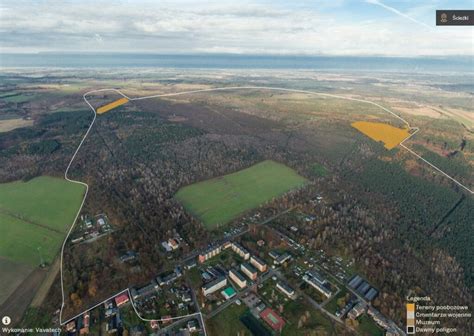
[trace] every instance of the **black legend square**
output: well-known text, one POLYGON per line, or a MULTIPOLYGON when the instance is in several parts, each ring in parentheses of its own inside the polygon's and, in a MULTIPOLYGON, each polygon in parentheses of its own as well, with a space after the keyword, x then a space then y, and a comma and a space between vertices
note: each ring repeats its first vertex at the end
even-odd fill
POLYGON ((407 334, 414 334, 415 332, 415 327, 413 326, 407 326, 407 334))

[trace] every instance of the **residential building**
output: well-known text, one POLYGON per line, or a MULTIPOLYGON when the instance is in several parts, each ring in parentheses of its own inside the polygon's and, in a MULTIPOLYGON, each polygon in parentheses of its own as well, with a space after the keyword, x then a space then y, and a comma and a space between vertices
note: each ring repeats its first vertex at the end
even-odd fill
POLYGON ((249 277, 249 279, 254 280, 256 280, 258 275, 257 269, 248 263, 245 263, 241 264, 241 271, 249 277))
POLYGON ((85 222, 85 226, 87 229, 91 228, 93 224, 91 219, 86 219, 85 222))
POLYGON ((191 259, 189 260, 185 263, 185 267, 188 271, 189 270, 197 266, 196 260, 195 259, 191 259))
POLYGON ((227 285, 227 280, 226 278, 222 276, 223 277, 219 277, 212 281, 204 285, 202 288, 203 295, 207 296, 207 295, 211 294, 216 291, 222 288, 227 285))
POLYGON ((250 258, 250 254, 248 250, 246 249, 241 245, 239 243, 233 242, 231 246, 233 251, 239 255, 241 257, 245 259, 243 260, 247 260, 250 258))
POLYGON ((241 273, 237 270, 230 270, 229 272, 229 276, 232 281, 238 285, 241 289, 246 287, 247 285, 247 281, 241 273))
POLYGON ((307 271, 303 277, 303 280, 309 284, 320 292, 327 297, 330 297, 332 294, 331 290, 328 288, 329 286, 328 282, 323 278, 320 274, 313 270, 309 271, 307 271))
POLYGON ((76 330, 76 323, 73 319, 72 321, 66 324, 66 330, 69 332, 75 332, 76 330))
POLYGON ((186 292, 181 295, 181 299, 182 301, 188 303, 186 302, 191 302, 192 300, 192 296, 189 290, 188 292, 186 292))
POLYGON ((162 241, 161 244, 163 248, 164 248, 166 252, 171 252, 172 250, 172 249, 168 242, 166 241, 162 241))
POLYGON ((209 248, 200 254, 199 253, 198 259, 200 263, 203 263, 213 257, 217 255, 222 252, 222 248, 220 245, 216 245, 209 248))
POLYGON ((278 289, 282 292, 287 296, 290 298, 294 298, 295 294, 295 290, 287 285, 287 284, 282 282, 278 282, 276 285, 277 289, 278 289))
POLYGON ((82 321, 82 327, 79 332, 80 335, 89 334, 90 320, 90 314, 91 313, 88 312, 84 313, 82 321))
POLYGON ((250 263, 254 266, 261 272, 265 272, 267 269, 267 265, 264 261, 259 258, 255 256, 252 256, 250 259, 250 263))
POLYGON ((156 320, 151 320, 150 323, 151 330, 152 329, 154 330, 159 329, 159 322, 156 320))
POLYGON ((187 328, 189 332, 193 332, 197 330, 197 324, 198 326, 197 320, 189 320, 187 324, 187 328))
POLYGON ((275 264, 280 265, 284 263, 290 259, 291 257, 291 255, 290 254, 285 252, 285 253, 276 258, 274 261, 275 264))
POLYGON ((177 240, 173 238, 170 238, 168 241, 168 245, 173 249, 171 250, 176 250, 179 246, 179 244, 177 240))
POLYGON ((117 307, 120 307, 124 305, 129 302, 129 296, 125 293, 121 293, 123 294, 120 294, 114 298, 115 303, 117 307))
POLYGON ((135 300, 146 297, 155 295, 156 293, 157 288, 160 288, 155 280, 152 280, 149 285, 143 287, 138 289, 133 288, 131 291, 132 296, 134 300, 135 300))
POLYGON ((159 286, 170 285, 182 275, 181 271, 179 269, 175 269, 175 270, 165 275, 162 275, 158 276, 156 280, 159 285, 159 286))
POLYGON ((277 252, 275 251, 271 251, 268 253, 271 258, 275 260, 281 255, 277 252))

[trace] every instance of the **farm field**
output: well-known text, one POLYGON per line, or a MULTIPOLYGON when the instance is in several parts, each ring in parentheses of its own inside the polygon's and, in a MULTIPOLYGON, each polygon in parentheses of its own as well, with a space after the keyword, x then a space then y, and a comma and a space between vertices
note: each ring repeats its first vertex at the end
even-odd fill
MULTIPOLYGON (((33 179, 27 182, 16 181, 9 183, 0 184, 0 212, 4 215, 15 218, 23 222, 27 222, 32 226, 36 226, 49 231, 55 231, 61 234, 66 232, 67 228, 71 225, 83 195, 84 189, 82 186, 57 178, 42 176, 33 179)), ((6 229, 5 216, 1 224, 6 229)))
POLYGON ((28 276, 33 270, 33 267, 28 265, 17 263, 4 258, 0 258, 0 269, 2 270, 2 274, 0 282, 0 305, 4 302, 17 287, 21 284, 22 280, 28 276))
POLYGON ((0 277, 0 304, 4 302, 41 262, 51 263, 58 252, 67 230, 73 220, 83 194, 83 187, 74 184, 58 178, 48 177, 39 177, 27 182, 18 181, 0 184, 0 233, 0 267, 2 271, 2 277, 0 277))
POLYGON ((260 205, 295 188, 305 185, 307 180, 288 167, 273 161, 267 160, 235 173, 197 183, 181 188, 175 196, 184 206, 187 210, 201 220, 207 229, 212 229, 225 224, 244 212, 260 205))
POLYGON ((62 241, 63 235, 55 231, 26 222, 10 216, 6 215, 0 213, 0 230, 3 233, 0 238, 0 256, 5 258, 34 266, 41 264, 40 255, 47 262, 51 261, 57 251, 59 246, 62 241))

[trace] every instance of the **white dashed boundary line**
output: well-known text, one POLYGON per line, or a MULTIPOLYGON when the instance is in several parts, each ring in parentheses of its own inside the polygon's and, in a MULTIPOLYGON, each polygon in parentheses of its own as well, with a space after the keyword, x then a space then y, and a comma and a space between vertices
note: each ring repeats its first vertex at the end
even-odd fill
MULTIPOLYGON (((90 125, 74 153, 66 169, 64 176, 67 181, 79 184, 86 188, 83 199, 72 224, 66 236, 61 249, 61 257, 60 270, 61 280, 62 302, 60 312, 60 325, 63 325, 120 294, 127 292, 132 305, 138 317, 144 321, 148 322, 155 321, 163 321, 159 319, 152 320, 150 319, 145 319, 140 316, 134 304, 128 288, 103 301, 80 314, 63 322, 62 315, 65 301, 63 275, 63 258, 65 245, 73 229, 81 211, 88 193, 88 185, 83 182, 70 179, 67 175, 72 164, 76 156, 90 132, 97 116, 97 112, 87 99, 87 96, 93 93, 110 91, 114 92, 131 101, 135 101, 154 98, 169 97, 197 93, 222 91, 245 90, 261 90, 280 91, 307 94, 342 99, 370 104, 379 108, 387 112, 407 125, 413 132, 399 144, 400 146, 416 157, 429 165, 434 169, 471 194, 474 194, 474 191, 470 189, 404 145, 404 143, 418 132, 420 128, 411 127, 407 121, 395 113, 377 103, 367 100, 325 93, 304 90, 275 87, 261 86, 241 86, 237 87, 224 87, 194 90, 171 93, 159 94, 133 98, 127 96, 117 89, 101 89, 89 91, 84 94, 83 98, 94 114, 93 119, 90 125)), ((181 319, 195 315, 199 315, 203 323, 204 332, 206 333, 204 320, 201 312, 176 317, 172 317, 167 320, 181 319)))
POLYGON ((201 319, 204 326, 204 320, 200 311, 195 313, 162 319, 163 318, 157 319, 148 319, 141 317, 141 316, 135 306, 129 287, 119 292, 108 298, 93 306, 69 319, 59 324, 64 325, 71 321, 72 321, 81 316, 85 313, 92 310, 105 303, 113 299, 117 296, 122 294, 127 293, 130 302, 133 308, 135 313, 142 321, 148 322, 157 321, 155 322, 170 321, 182 319, 193 316, 199 316, 201 319))

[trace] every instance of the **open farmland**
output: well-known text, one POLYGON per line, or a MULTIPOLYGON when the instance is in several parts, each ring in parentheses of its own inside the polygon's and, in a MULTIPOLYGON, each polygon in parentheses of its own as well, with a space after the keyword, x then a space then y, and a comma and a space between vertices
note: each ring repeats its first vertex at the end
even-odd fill
MULTIPOLYGON (((15 182, 0 184, 0 211, 4 219, 0 221, 4 235, 7 234, 9 229, 16 229, 13 225, 9 224, 6 218, 10 217, 12 223, 17 221, 22 222, 22 225, 29 225, 32 231, 34 226, 39 230, 44 230, 58 233, 61 239, 74 219, 78 207, 82 199, 83 193, 83 187, 79 185, 71 183, 61 179, 43 176, 34 179, 27 182, 15 182)), ((24 237, 16 235, 18 240, 25 240, 24 237)))
POLYGON ((281 164, 267 160, 235 173, 212 179, 181 188, 176 195, 177 199, 184 205, 186 209, 199 218, 208 229, 212 229, 220 225, 226 224, 240 214, 287 192, 293 189, 304 185, 307 181, 293 170, 281 164))
POLYGON ((0 184, 0 230, 2 234, 0 238, 0 267, 4 275, 0 278, 0 304, 4 302, 13 292, 41 262, 51 263, 58 252, 67 230, 73 220, 83 194, 83 187, 61 179, 49 177, 39 177, 27 182, 15 182, 0 184))
POLYGON ((0 307, 10 295, 32 271, 34 269, 31 266, 14 262, 4 258, 0 258, 0 269, 2 270, 2 274, 0 284, 0 307))

